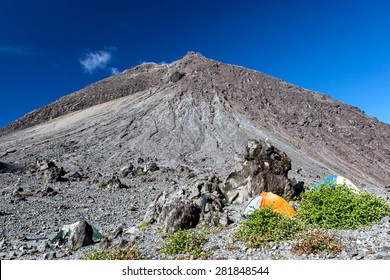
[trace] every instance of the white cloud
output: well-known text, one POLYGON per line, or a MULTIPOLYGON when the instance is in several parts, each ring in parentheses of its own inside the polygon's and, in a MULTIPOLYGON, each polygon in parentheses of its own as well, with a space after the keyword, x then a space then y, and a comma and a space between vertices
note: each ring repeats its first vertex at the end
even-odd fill
POLYGON ((108 51, 102 50, 97 50, 99 51, 90 52, 85 54, 83 58, 79 60, 80 64, 81 64, 85 71, 91 74, 96 70, 99 69, 104 69, 108 67, 108 65, 112 58, 112 53, 108 51))
POLYGON ((116 75, 116 74, 120 73, 119 69, 115 67, 111 67, 110 70, 112 75, 116 75))

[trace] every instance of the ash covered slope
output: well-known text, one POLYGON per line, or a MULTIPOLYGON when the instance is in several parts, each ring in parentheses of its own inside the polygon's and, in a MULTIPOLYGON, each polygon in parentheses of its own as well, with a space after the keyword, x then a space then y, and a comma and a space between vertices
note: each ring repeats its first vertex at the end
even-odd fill
POLYGON ((163 82, 161 79, 166 76, 167 70, 167 66, 151 63, 138 66, 129 69, 119 74, 94 83, 84 88, 69 95, 62 97, 56 101, 48 105, 31 112, 0 130, 0 136, 32 126, 36 125, 63 115, 90 107, 99 104, 151 88, 163 82))
POLYGON ((96 83, 29 114, 4 129, 0 150, 15 144, 25 148, 14 154, 15 160, 30 160, 26 153, 30 149, 30 155, 56 157, 63 161, 82 162, 88 165, 92 171, 115 169, 135 156, 155 156, 169 165, 180 163, 202 171, 226 174, 238 159, 247 138, 268 138, 292 158, 293 168, 304 167, 304 179, 309 180, 315 176, 335 173, 359 179, 361 183, 385 186, 390 180, 389 168, 390 164, 390 126, 366 115, 358 109, 323 95, 297 87, 261 73, 236 66, 223 64, 206 58, 196 53, 190 53, 182 59, 169 65, 152 64, 135 67, 115 76, 96 83), (40 124, 58 116, 63 116, 44 124, 40 124), (37 126, 22 130, 31 125, 37 126), (19 130, 11 134, 6 133, 19 130))

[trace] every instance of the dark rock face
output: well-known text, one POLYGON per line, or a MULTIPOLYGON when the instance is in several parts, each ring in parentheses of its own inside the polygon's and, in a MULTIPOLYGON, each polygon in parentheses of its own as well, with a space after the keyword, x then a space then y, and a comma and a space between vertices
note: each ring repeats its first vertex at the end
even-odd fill
POLYGON ((289 196, 293 191, 293 187, 291 182, 287 176, 288 172, 291 168, 291 162, 286 154, 270 144, 260 140, 249 140, 246 147, 244 156, 245 162, 238 164, 232 172, 226 178, 222 189, 230 203, 245 203, 251 198, 259 194, 263 191, 271 192, 283 196, 289 196))
POLYGON ((159 170, 159 169, 158 165, 154 162, 151 162, 149 163, 145 166, 144 171, 147 172, 149 171, 152 172, 159 170))
POLYGON ((0 161, 0 170, 2 170, 6 168, 6 164, 0 161))
POLYGON ((180 229, 187 229, 196 227, 198 223, 200 218, 200 214, 201 210, 199 206, 191 202, 183 201, 178 201, 164 206, 160 215, 158 219, 158 223, 162 224, 165 231, 170 234, 180 229))
POLYGON ((229 219, 223 209, 225 204, 223 195, 220 190, 221 181, 213 175, 203 179, 194 178, 189 180, 186 184, 179 189, 174 189, 170 191, 165 191, 159 194, 149 206, 144 217, 144 222, 151 223, 159 223, 163 225, 165 231, 171 233, 179 229, 195 227, 199 224, 209 225, 207 226, 227 225, 229 219))
POLYGON ((90 245, 93 243, 93 230, 92 226, 85 221, 80 221, 76 227, 73 234, 70 238, 69 242, 69 246, 72 250, 76 250, 82 247, 90 245))
POLYGON ((276 175, 282 175, 286 177, 288 173, 291 169, 291 161, 286 154, 269 143, 259 140, 249 140, 246 147, 244 157, 248 164, 249 168, 254 175, 256 175, 259 173, 270 173, 276 175))
POLYGON ((169 81, 174 83, 178 81, 182 78, 184 77, 185 73, 182 73, 178 71, 175 72, 170 76, 169 81))

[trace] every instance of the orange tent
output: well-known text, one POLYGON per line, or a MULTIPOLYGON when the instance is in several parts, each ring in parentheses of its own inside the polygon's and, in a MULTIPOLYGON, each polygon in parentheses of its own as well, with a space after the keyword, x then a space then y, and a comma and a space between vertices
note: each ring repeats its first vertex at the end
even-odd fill
POLYGON ((296 214, 295 210, 291 207, 289 203, 281 197, 271 192, 263 192, 259 195, 251 199, 246 206, 243 213, 244 216, 249 215, 256 209, 267 206, 271 206, 277 212, 279 212, 292 217, 296 215, 296 214))
POLYGON ((261 196, 262 197, 260 207, 270 206, 274 208, 274 211, 276 211, 287 215, 292 217, 296 215, 296 213, 292 206, 285 200, 281 197, 271 192, 263 192, 262 191, 261 196))

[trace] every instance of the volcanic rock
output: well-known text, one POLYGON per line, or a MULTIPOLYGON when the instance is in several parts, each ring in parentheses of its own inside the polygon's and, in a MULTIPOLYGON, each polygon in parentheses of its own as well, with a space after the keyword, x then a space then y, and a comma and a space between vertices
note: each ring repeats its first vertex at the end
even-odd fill
POLYGON ((287 176, 288 172, 291 168, 291 162, 286 154, 267 142, 259 140, 249 140, 247 144, 244 156, 245 160, 242 164, 238 164, 232 172, 227 177, 222 188, 223 192, 228 199, 228 203, 245 203, 251 198, 259 194, 264 191, 268 192, 272 192, 279 195, 284 196, 290 195, 293 191, 293 187, 291 182, 287 176))
POLYGON ((75 226, 74 232, 70 237, 68 246, 73 250, 77 250, 83 246, 87 246, 93 243, 93 230, 92 226, 85 221, 80 221, 76 227, 75 226))
POLYGON ((159 169, 158 165, 154 162, 151 162, 147 164, 144 169, 144 172, 149 172, 147 171, 153 172, 159 170, 159 169))
POLYGON ((185 228, 189 226, 194 227, 199 223, 211 226, 225 225, 229 220, 223 212, 224 202, 224 197, 220 189, 220 180, 215 176, 211 176, 200 179, 196 178, 189 179, 180 189, 174 188, 160 193, 149 206, 144 217, 144 222, 151 223, 157 222, 162 224, 168 232, 172 232, 180 228, 185 228), (192 211, 188 214, 184 213, 185 210, 192 211), (173 217, 176 217, 179 221, 174 222, 173 217))
POLYGON ((108 186, 113 189, 128 188, 128 186, 127 186, 121 182, 121 181, 117 176, 113 176, 108 182, 108 186))
POLYGON ((185 201, 175 201, 171 203, 164 206, 158 219, 158 223, 162 224, 164 231, 170 234, 174 232, 179 229, 187 229, 196 227, 199 221, 201 211, 199 206, 191 202, 185 201))

